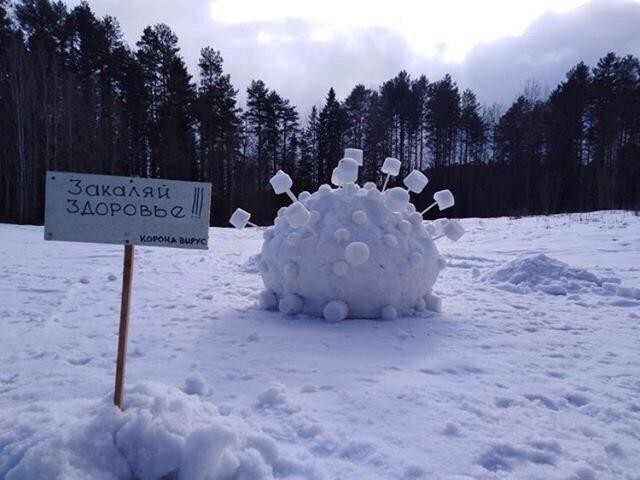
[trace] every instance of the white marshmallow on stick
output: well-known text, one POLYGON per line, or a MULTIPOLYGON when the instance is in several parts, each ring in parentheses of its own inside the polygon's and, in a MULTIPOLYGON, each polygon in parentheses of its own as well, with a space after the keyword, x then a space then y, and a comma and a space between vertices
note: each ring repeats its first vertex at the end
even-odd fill
POLYGON ((358 166, 362 166, 363 164, 363 152, 361 149, 351 148, 346 148, 344 152, 344 157, 346 158, 350 158, 356 161, 356 162, 358 166))
POLYGON ((229 223, 233 225, 236 229, 244 229, 247 225, 251 226, 255 228, 259 228, 257 225, 249 221, 251 216, 250 213, 240 208, 237 208, 229 219, 229 223))
POLYGON ((358 164, 356 160, 347 157, 340 160, 337 167, 333 169, 331 180, 332 183, 337 186, 343 186, 349 183, 356 183, 358 176, 358 164))
POLYGON ((269 181, 274 191, 278 195, 286 193, 293 202, 297 202, 297 199, 294 194, 290 190, 293 184, 291 177, 280 169, 269 181))
POLYGON ((385 192, 390 177, 399 175, 400 170, 401 166, 401 162, 397 159, 392 157, 387 157, 384 162, 381 171, 386 174, 386 177, 383 185, 382 192, 385 192))
POLYGON ((428 223, 426 227, 432 237, 437 237, 443 234, 444 227, 450 220, 447 218, 440 218, 435 220, 428 223))
POLYGON ((311 212, 300 202, 296 201, 290 206, 285 210, 284 215, 287 221, 291 227, 296 228, 304 227, 310 231, 314 234, 316 234, 315 230, 309 225, 311 217, 311 212))
POLYGON ((421 193, 428 183, 428 179, 423 173, 418 170, 414 169, 411 173, 404 178, 403 182, 407 190, 418 194, 421 193))
POLYGON ((310 213, 307 209, 303 204, 299 202, 294 202, 291 206, 287 208, 284 214, 289 224, 294 228, 298 228, 306 225, 309 221, 310 217, 310 213))
POLYGON ((435 201, 431 205, 421 212, 422 215, 437 205, 440 211, 442 211, 455 205, 454 197, 451 191, 447 189, 436 192, 433 197, 435 201))
POLYGON ((464 228, 459 221, 455 220, 449 220, 442 228, 443 233, 437 237, 433 238, 434 241, 445 236, 451 240, 456 242, 463 236, 465 232, 464 228))

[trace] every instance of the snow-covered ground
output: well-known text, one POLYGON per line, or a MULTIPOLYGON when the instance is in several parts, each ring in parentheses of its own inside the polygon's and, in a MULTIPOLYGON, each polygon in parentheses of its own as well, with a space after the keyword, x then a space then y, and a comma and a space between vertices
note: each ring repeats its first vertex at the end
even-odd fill
POLYGON ((640 217, 628 212, 597 212, 579 215, 463 220, 467 234, 457 245, 441 239, 438 246, 448 262, 433 291, 443 298, 443 313, 387 322, 350 320, 334 325, 306 316, 290 317, 256 308, 262 282, 252 257, 260 251, 261 234, 255 230, 212 229, 209 252, 137 248, 124 413, 111 406, 119 309, 122 247, 42 241, 42 228, 0 225, 0 479, 168 478, 455 479, 640 479, 640 217))

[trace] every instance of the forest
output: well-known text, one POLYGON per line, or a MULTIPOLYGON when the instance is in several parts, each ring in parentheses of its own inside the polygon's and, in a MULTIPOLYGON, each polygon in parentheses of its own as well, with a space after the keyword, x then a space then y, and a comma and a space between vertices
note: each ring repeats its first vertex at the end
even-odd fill
POLYGON ((346 146, 363 149, 365 157, 361 179, 382 182, 380 167, 386 156, 401 159, 404 170, 396 181, 416 167, 430 178, 430 187, 415 202, 418 207, 429 204, 434 190, 449 187, 457 197, 450 216, 516 216, 611 209, 640 210, 640 61, 628 52, 607 53, 594 65, 568 65, 567 77, 546 95, 535 81, 529 82, 510 106, 484 105, 470 89, 461 89, 450 75, 435 79, 402 71, 376 88, 357 84, 343 100, 330 87, 323 103, 302 118, 295 105, 257 78, 246 87, 246 107, 240 108, 237 89, 224 69, 222 53, 209 45, 202 48, 197 71, 190 73, 180 53, 178 38, 166 23, 146 27, 134 47, 126 44, 115 17, 98 18, 86 2, 71 9, 59 0, 0 0, 0 222, 35 224, 43 223, 45 171, 53 170, 204 181, 213 184, 212 225, 224 225, 236 206, 252 212, 255 222, 268 225, 285 199, 274 196, 267 180, 280 168, 294 179, 294 191, 311 190, 328 181, 346 146))

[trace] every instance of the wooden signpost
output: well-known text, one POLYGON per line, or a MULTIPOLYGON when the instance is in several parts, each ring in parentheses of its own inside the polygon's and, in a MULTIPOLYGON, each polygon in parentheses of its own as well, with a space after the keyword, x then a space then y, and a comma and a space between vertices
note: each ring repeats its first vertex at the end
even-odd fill
POLYGON ((116 367, 116 373, 114 393, 114 404, 122 409, 123 400, 124 382, 124 378, 126 366, 126 360, 130 306, 132 281, 134 261, 134 245, 125 245, 124 250, 123 278, 122 287, 121 306, 116 367))
POLYGON ((211 203, 211 185, 207 183, 82 174, 49 171, 46 176, 45 227, 45 240, 117 244, 124 245, 124 261, 120 321, 114 397, 114 404, 122 409, 130 306, 134 260, 134 245, 142 245, 192 249, 208 249, 208 234, 211 203))

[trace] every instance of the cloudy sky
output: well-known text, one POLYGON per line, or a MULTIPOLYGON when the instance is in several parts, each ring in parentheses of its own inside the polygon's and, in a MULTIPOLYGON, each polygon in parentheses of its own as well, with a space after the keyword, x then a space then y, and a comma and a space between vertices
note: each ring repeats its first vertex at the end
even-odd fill
MULTIPOLYGON (((260 79, 298 106, 302 115, 306 115, 312 104, 320 104, 332 85, 342 99, 357 82, 374 88, 404 68, 414 76, 424 73, 433 81, 449 71, 461 87, 472 87, 482 103, 510 103, 530 79, 536 79, 544 89, 555 86, 569 68, 581 59, 591 65, 607 52, 640 54, 640 0, 306 0, 88 0, 98 15, 110 14, 117 17, 128 42, 133 46, 146 25, 161 22, 169 24, 179 37, 183 56, 195 75, 200 48, 209 45, 221 51, 225 61, 225 69, 242 95, 251 79, 260 79)), ((78 0, 67 0, 71 7, 78 0)))

